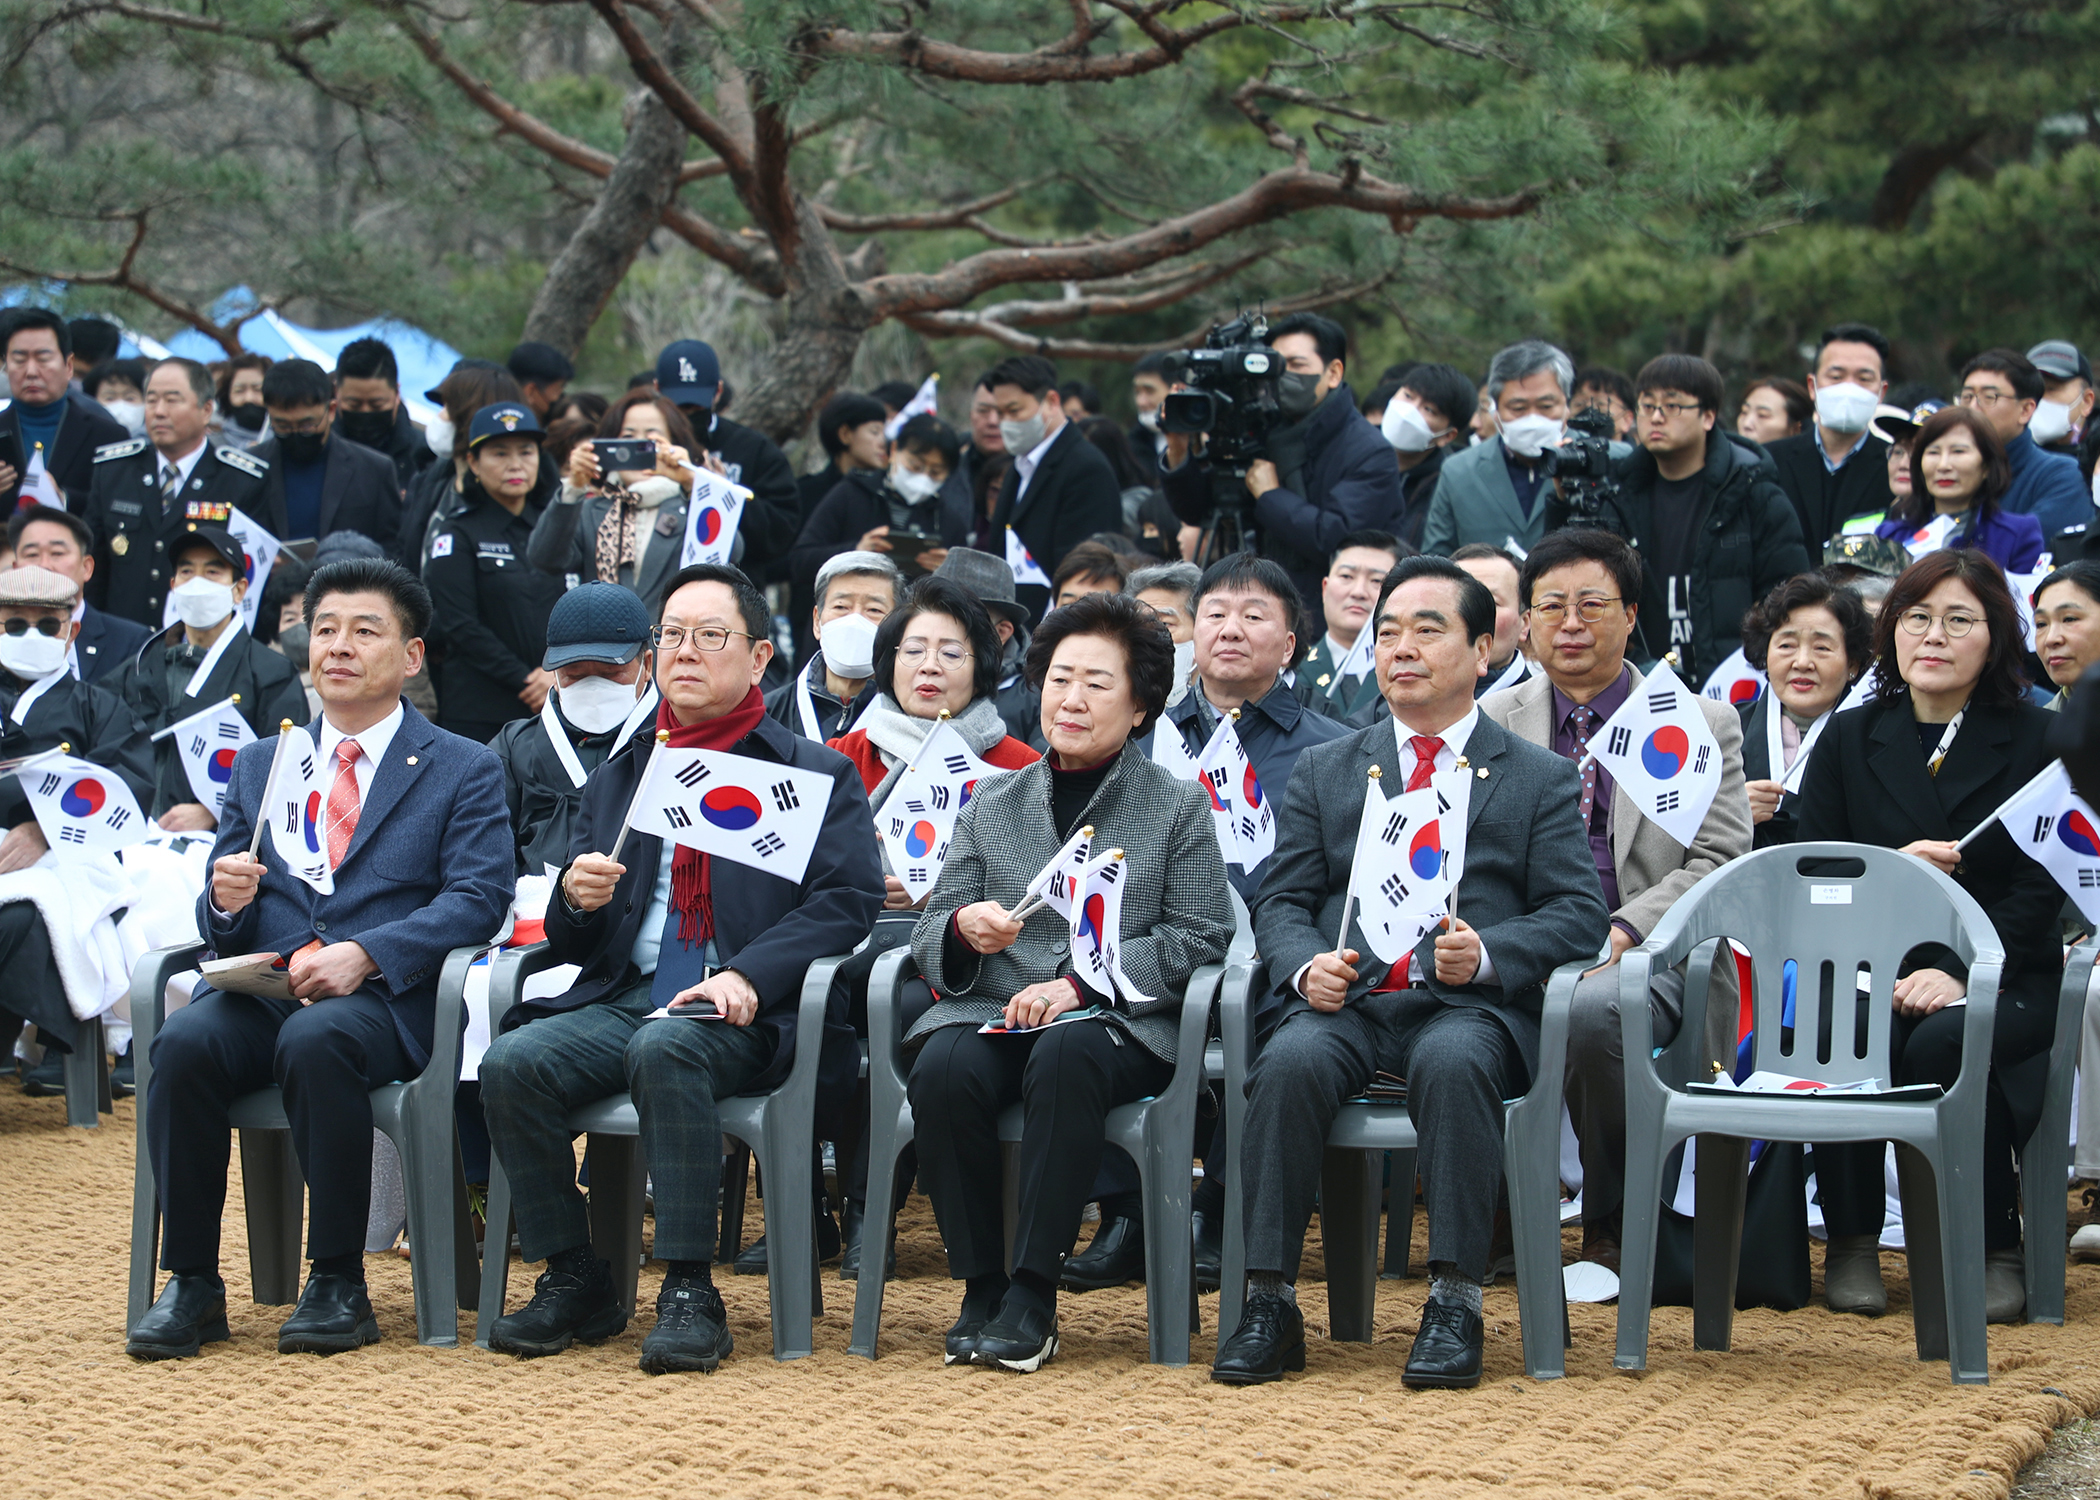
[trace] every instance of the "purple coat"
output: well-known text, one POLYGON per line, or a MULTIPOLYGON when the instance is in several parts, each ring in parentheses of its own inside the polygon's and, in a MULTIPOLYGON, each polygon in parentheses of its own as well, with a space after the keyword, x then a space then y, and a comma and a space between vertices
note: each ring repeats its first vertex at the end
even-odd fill
MULTIPOLYGON (((1972 523, 1966 533, 1958 533, 1947 545, 1973 548, 1989 555, 2008 573, 2026 573, 2032 571, 2042 549, 2043 537, 2040 523, 2031 515, 1997 510, 1972 523)), ((1918 524, 1890 518, 1876 527, 1876 536, 1905 541, 1920 528, 1918 524)))

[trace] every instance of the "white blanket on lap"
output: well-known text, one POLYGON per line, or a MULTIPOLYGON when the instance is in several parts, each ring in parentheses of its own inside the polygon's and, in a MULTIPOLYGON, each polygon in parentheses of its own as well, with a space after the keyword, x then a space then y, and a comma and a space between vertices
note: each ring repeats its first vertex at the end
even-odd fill
POLYGON ((127 996, 132 968, 143 954, 161 947, 198 940, 194 905, 206 879, 212 836, 161 833, 116 855, 71 856, 62 863, 48 853, 32 867, 0 876, 0 905, 27 903, 36 907, 44 922, 71 1012, 80 1020, 106 1015, 112 1049, 120 1049, 129 1032, 129 1016, 119 1008, 127 996))

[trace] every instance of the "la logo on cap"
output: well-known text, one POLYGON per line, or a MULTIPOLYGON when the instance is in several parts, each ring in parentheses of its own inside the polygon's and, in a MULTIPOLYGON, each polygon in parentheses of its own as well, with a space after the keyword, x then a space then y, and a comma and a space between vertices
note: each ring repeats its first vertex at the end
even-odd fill
POLYGON ((679 357, 680 380, 688 383, 697 381, 697 369, 685 357, 679 357))

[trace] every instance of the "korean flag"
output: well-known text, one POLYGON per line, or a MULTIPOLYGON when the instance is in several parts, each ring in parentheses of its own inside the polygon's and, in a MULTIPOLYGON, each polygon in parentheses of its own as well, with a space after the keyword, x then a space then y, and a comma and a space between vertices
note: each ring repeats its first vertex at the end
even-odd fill
POLYGON ((1634 801, 1642 814, 1678 842, 1689 847, 1717 793, 1721 778, 1721 752, 1696 699, 1665 663, 1658 663, 1613 716, 1591 736, 1590 747, 1598 762, 1634 801))
POLYGON ((1702 689, 1702 697, 1736 707, 1754 701, 1766 690, 1766 673, 1751 663, 1743 649, 1739 648, 1727 657, 1708 678, 1702 689))
POLYGON ((1351 871, 1351 889, 1358 927, 1371 951, 1386 964, 1398 963, 1447 916, 1450 896, 1462 871, 1466 811, 1436 784, 1387 800, 1375 780, 1368 784, 1351 871))
POLYGON ((233 763, 239 748, 257 738, 230 698, 181 722, 173 732, 181 762, 195 799, 216 816, 221 815, 232 772, 233 763))
POLYGON ((1052 580, 1036 561, 1016 531, 1009 525, 1005 535, 1006 558, 1017 585, 1032 584, 1047 588, 1051 586, 1052 580))
POLYGON ((262 816, 267 822, 273 846, 288 870, 320 895, 333 894, 333 876, 328 853, 327 822, 327 788, 314 739, 300 728, 281 730, 264 799, 262 816))
POLYGON ((1198 761, 1199 779, 1209 796, 1214 825, 1225 861, 1251 873, 1263 863, 1275 846, 1275 810, 1241 743, 1231 718, 1223 718, 1198 761))
POLYGON ((688 504, 687 523, 681 566, 688 567, 702 563, 729 564, 743 509, 753 492, 705 469, 695 471, 688 504))
POLYGON ((1147 1004, 1153 998, 1136 989, 1124 974, 1121 963, 1122 896, 1129 869, 1120 850, 1107 852, 1081 869, 1077 883, 1078 898, 1071 910, 1071 949, 1074 972, 1084 984, 1112 1002, 1118 990, 1133 1004, 1147 1004))
POLYGON ((2073 791, 2065 767, 2059 762, 2035 779, 2000 810, 1999 819, 2023 852, 2046 868, 2089 922, 2100 923, 2100 817, 2073 791))
POLYGON ((120 776, 101 766, 68 755, 44 757, 20 771, 20 783, 48 845, 61 860, 81 854, 109 854, 145 839, 156 831, 140 812, 132 792, 120 776))
POLYGON ((936 723, 910 764, 891 789, 875 821, 892 869, 915 902, 930 892, 946 864, 956 820, 982 778, 997 774, 997 769, 978 758, 951 724, 936 723))
POLYGON ((726 752, 664 749, 653 755, 632 806, 631 827, 800 884, 822 829, 832 787, 829 776, 726 752))

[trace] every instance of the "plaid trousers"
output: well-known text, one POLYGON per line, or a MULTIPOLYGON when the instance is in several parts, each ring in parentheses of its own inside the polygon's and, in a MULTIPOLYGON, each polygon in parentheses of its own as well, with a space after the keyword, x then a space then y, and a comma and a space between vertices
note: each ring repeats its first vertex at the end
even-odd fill
POLYGON ((658 1259, 712 1261, 716 1250, 722 1149, 717 1099, 737 1094, 771 1062, 771 1036, 757 1027, 671 1018, 649 1021, 651 979, 647 976, 599 1003, 533 1021, 497 1039, 484 1056, 479 1077, 493 1151, 509 1178, 523 1258, 532 1262, 589 1242, 586 1202, 576 1186, 573 1139, 565 1124, 570 1111, 624 1090, 632 1094, 639 1114, 641 1143, 656 1197, 654 1253, 658 1259))

